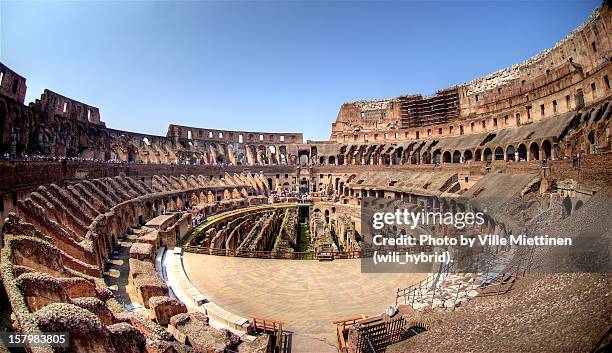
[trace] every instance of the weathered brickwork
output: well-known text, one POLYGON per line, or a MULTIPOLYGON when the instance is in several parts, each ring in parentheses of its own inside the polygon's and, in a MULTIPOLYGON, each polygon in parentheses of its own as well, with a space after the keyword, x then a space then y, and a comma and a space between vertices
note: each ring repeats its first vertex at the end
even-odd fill
POLYGON ((559 115, 599 101, 610 95, 610 81, 612 77, 610 62, 612 10, 605 5, 595 11, 586 22, 552 48, 544 51, 524 62, 458 86, 442 90, 431 97, 423 97, 419 95, 408 95, 386 100, 363 101, 343 104, 332 127, 331 141, 350 143, 369 141, 399 141, 407 139, 432 138, 492 131, 524 124, 559 115), (373 110, 380 119, 379 123, 373 124, 371 117, 373 110), (384 102, 385 109, 373 109, 381 104, 376 102, 384 102))
MULTIPOLYGON (((580 224, 580 231, 595 233, 608 228, 605 198, 612 195, 612 141, 609 122, 612 116, 612 38, 612 9, 605 3, 582 25, 555 46, 518 65, 430 95, 401 95, 395 98, 344 103, 338 113, 329 141, 305 141, 302 133, 219 130, 170 124, 164 137, 106 128, 100 108, 45 90, 37 101, 25 105, 26 79, 0 63, 0 145, 1 245, 0 274, 13 315, 12 329, 24 332, 70 332, 70 352, 115 352, 274 351, 276 327, 256 327, 257 320, 238 317, 197 294, 187 278, 165 266, 181 258, 181 251, 252 258, 341 260, 363 256, 372 246, 365 241, 361 214, 363 203, 376 198, 373 205, 411 209, 486 210, 485 222, 476 231, 507 235, 533 225, 557 234, 576 229, 571 224, 580 224)), ((457 320, 487 321, 494 316, 486 305, 470 303, 490 284, 473 276, 445 277, 427 299, 431 286, 418 286, 420 298, 368 319, 357 318, 339 330, 338 342, 341 352, 359 351, 359 330, 378 325, 402 325, 413 334, 430 338, 447 351, 463 350, 440 341, 457 320), (457 316, 440 316, 439 310, 461 307, 457 316), (480 288, 466 290, 476 282, 480 288)), ((601 313, 601 286, 610 276, 581 282, 581 276, 562 274, 548 282, 539 278, 526 280, 547 293, 518 285, 517 296, 500 304, 514 309, 516 297, 530 296, 535 302, 570 296, 568 286, 581 294, 564 323, 569 331, 582 333, 582 338, 561 346, 562 337, 538 346, 522 345, 525 350, 589 351, 611 323, 601 313)), ((546 327, 559 327, 546 311, 518 308, 522 316, 546 327)), ((496 351, 513 351, 510 343, 524 338, 524 332, 509 331, 510 339, 497 342, 496 351)), ((465 343, 481 348, 492 325, 473 330, 475 339, 465 343)), ((456 237, 457 230, 433 226, 435 232, 456 237)), ((500 246, 492 251, 501 257, 513 249, 500 246)), ((30 347, 32 352, 53 352, 51 347, 30 347)), ((543 264, 551 261, 543 251, 538 253, 543 264)))

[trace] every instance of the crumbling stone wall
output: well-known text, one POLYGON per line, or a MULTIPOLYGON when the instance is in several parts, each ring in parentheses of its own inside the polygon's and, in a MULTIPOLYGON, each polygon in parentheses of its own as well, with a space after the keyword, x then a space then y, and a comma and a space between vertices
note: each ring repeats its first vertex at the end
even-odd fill
POLYGON ((597 104, 610 96, 610 82, 612 71, 609 54, 612 44, 609 24, 612 18, 612 8, 605 2, 580 26, 551 49, 547 49, 522 63, 473 80, 467 83, 439 91, 432 97, 423 97, 419 95, 409 95, 382 100, 359 101, 342 105, 332 129, 330 140, 340 143, 381 143, 401 141, 409 139, 427 139, 493 131, 522 125, 577 110, 585 106, 597 104))
MULTIPOLYGON (((476 134, 495 134, 503 130, 551 118, 556 119, 561 115, 599 104, 610 97, 612 72, 609 55, 611 45, 609 24, 612 14, 609 5, 603 4, 588 20, 552 49, 544 51, 523 63, 461 85, 441 90, 431 97, 406 95, 391 99, 360 101, 343 104, 332 127, 331 144, 321 141, 304 141, 301 133, 268 133, 207 129, 170 124, 164 137, 107 129, 101 121, 99 109, 47 90, 30 106, 24 106, 25 80, 2 65, 3 80, 0 86, 0 123, 3 127, 0 153, 18 156, 38 154, 57 157, 77 157, 90 159, 161 164, 225 165, 229 164, 244 166, 342 164, 348 157, 340 144, 367 144, 380 145, 402 142, 422 144, 445 138, 476 134)), ((391 146, 369 153, 376 164, 402 164, 414 158, 391 146)), ((414 163, 430 159, 422 149, 414 163)), ((474 142, 470 147, 473 154, 478 143, 474 142)), ((609 137, 604 144, 609 150, 609 137)), ((512 143, 517 144, 522 141, 515 139, 512 143)))
POLYGON ((26 90, 26 79, 13 71, 4 65, 0 63, 0 94, 9 97, 19 103, 23 104, 25 100, 26 90))
MULTIPOLYGON (((17 329, 29 332, 69 332, 71 336, 69 352, 145 352, 188 351, 192 348, 175 341, 174 337, 157 324, 137 314, 128 314, 117 302, 100 277, 111 248, 127 230, 163 212, 193 205, 210 205, 223 203, 230 205, 248 204, 250 200, 265 199, 267 191, 259 175, 232 175, 228 174, 224 179, 214 181, 200 176, 158 177, 163 182, 154 186, 126 177, 103 178, 80 182, 66 187, 55 185, 40 188, 19 202, 19 215, 11 215, 4 225, 5 242, 0 263, 0 271, 16 320, 17 329)), ((186 310, 183 304, 168 297, 168 288, 156 272, 153 263, 157 246, 163 242, 158 239, 152 242, 138 242, 134 244, 133 258, 129 259, 130 265, 129 281, 134 285, 143 305, 151 308, 157 323, 167 326, 171 317, 186 310)), ((176 241, 185 234, 191 222, 191 214, 179 213, 172 225, 164 230, 173 234, 172 241, 176 241)), ((47 352, 51 349, 32 347, 33 352, 47 352)), ((157 232, 167 243, 170 237, 157 232)))
MULTIPOLYGON (((159 325, 141 316, 126 313, 100 279, 112 247, 126 231, 159 214, 197 205, 209 215, 265 202, 272 190, 296 190, 305 179, 311 191, 320 191, 340 204, 335 215, 331 206, 312 213, 311 230, 315 248, 356 249, 360 227, 351 213, 365 196, 391 198, 416 206, 458 206, 440 196, 445 193, 476 199, 545 193, 559 185, 599 186, 609 184, 611 140, 609 122, 612 111, 610 100, 610 7, 605 3, 584 25, 558 45, 523 64, 441 92, 433 97, 404 96, 389 100, 363 101, 343 105, 330 141, 304 141, 300 134, 261 133, 203 129, 171 125, 164 137, 106 129, 98 108, 46 90, 39 100, 25 107, 26 80, 0 63, 0 126, 0 154, 16 158, 39 154, 48 159, 72 156, 80 161, 0 161, 3 216, 13 212, 3 226, 1 274, 19 329, 25 332, 68 331, 75 337, 71 351, 189 351, 159 325), (448 107, 416 124, 401 107, 419 107, 448 98, 448 107), (341 236, 335 244, 332 231, 341 236)), ((138 289, 144 306, 152 306, 158 323, 175 325, 177 336, 190 319, 172 321, 171 316, 182 310, 179 304, 166 300, 168 292, 151 262, 157 246, 173 246, 187 231, 190 216, 181 217, 174 226, 144 235, 136 247, 150 247, 131 260, 130 278, 138 289)), ((266 212, 259 220, 242 215, 206 232, 211 247, 254 250, 287 248, 295 238, 291 230, 296 218, 288 211, 266 212)), ((521 213, 531 217, 537 207, 522 208, 504 204, 488 217, 486 227, 495 230, 503 224, 505 214, 521 213)), ((233 336, 206 327, 202 330, 222 349, 235 349, 233 336)), ((182 334, 206 348, 206 339, 196 334, 206 320, 198 317, 199 323, 182 334)))
POLYGON ((172 299, 166 296, 159 296, 157 297, 149 297, 149 306, 152 310, 156 322, 162 326, 167 326, 170 322, 171 318, 179 314, 188 312, 184 303, 176 299, 172 299))
POLYGON ((101 124, 99 109, 95 107, 82 103, 46 89, 39 99, 37 99, 29 105, 35 110, 43 112, 46 114, 46 120, 50 121, 57 116, 70 120, 74 120, 84 122, 89 122, 95 124, 101 124))

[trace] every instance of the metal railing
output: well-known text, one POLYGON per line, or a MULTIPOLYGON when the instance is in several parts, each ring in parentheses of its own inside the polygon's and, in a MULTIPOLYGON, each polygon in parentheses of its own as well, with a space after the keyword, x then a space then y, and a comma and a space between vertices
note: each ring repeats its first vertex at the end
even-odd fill
POLYGON ((191 246, 186 246, 182 248, 186 252, 219 256, 243 257, 254 258, 277 259, 306 260, 317 260, 324 253, 326 257, 331 257, 331 259, 352 259, 366 257, 368 256, 367 252, 357 251, 331 251, 319 252, 315 251, 303 252, 277 251, 266 251, 242 249, 239 250, 223 249, 207 247, 191 246))
MULTIPOLYGON (((478 262, 483 263, 485 270, 477 275, 473 273, 473 279, 468 286, 457 286, 449 299, 454 299, 453 303, 457 303, 460 298, 467 296, 470 291, 497 288, 496 295, 506 293, 509 288, 505 286, 513 283, 517 276, 523 276, 530 271, 533 264, 533 259, 535 251, 535 247, 525 247, 519 249, 518 253, 514 254, 511 262, 506 265, 503 271, 495 271, 496 261, 496 255, 489 251, 485 252, 478 262)), ((398 288, 396 295, 396 305, 404 304, 414 306, 415 303, 422 302, 427 298, 433 298, 440 294, 446 289, 438 284, 454 271, 454 263, 450 263, 441 267, 436 273, 429 274, 426 279, 417 284, 404 288, 398 288)), ((445 301, 441 307, 446 307, 445 301)))
POLYGON ((438 283, 449 275, 454 268, 454 262, 441 266, 437 272, 429 274, 426 279, 412 286, 404 288, 398 288, 396 295, 396 306, 400 304, 400 298, 404 298, 404 305, 408 304, 412 305, 417 301, 422 301, 424 296, 428 293, 435 296, 435 292, 438 283))

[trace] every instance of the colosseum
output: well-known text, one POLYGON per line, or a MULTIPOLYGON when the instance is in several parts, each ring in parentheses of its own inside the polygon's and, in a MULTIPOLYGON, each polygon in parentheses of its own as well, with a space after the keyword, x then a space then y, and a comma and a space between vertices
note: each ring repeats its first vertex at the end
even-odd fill
MULTIPOLYGON (((610 121, 612 114, 612 8, 604 2, 585 22, 549 49, 510 67, 428 95, 412 94, 377 100, 360 100, 341 104, 328 141, 305 141, 302 133, 218 130, 172 123, 162 136, 117 130, 106 126, 101 109, 46 89, 39 98, 26 105, 26 77, 0 63, 1 184, 0 331, 6 331, 0 351, 55 352, 439 352, 602 352, 610 350, 612 339, 611 231, 612 227, 612 146, 610 121), (488 234, 505 241, 486 242, 468 250, 433 241, 405 246, 405 255, 452 253, 452 259, 378 269, 376 255, 398 249, 397 244, 375 245, 368 217, 380 209, 424 212, 479 213, 483 221, 458 228, 447 224, 430 224, 426 229, 438 239, 465 239, 465 234, 488 234), (563 239, 573 247, 548 246, 549 239, 563 239), (19 349, 12 344, 18 332, 26 339, 19 349)), ((386 225, 380 234, 394 234, 399 228, 386 225)), ((416 234, 402 233, 407 238, 416 239, 416 234)))

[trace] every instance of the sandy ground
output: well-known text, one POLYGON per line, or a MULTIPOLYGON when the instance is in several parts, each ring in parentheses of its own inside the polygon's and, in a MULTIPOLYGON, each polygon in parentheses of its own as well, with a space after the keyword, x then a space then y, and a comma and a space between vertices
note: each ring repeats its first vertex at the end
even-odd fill
POLYGON ((313 352, 336 351, 337 340, 333 321, 363 315, 372 316, 382 313, 389 305, 394 304, 397 289, 414 284, 425 278, 426 273, 361 273, 360 259, 342 260, 324 262, 305 260, 272 260, 214 256, 189 253, 185 253, 183 259, 186 272, 193 284, 212 301, 229 311, 241 316, 250 318, 256 316, 283 321, 285 329, 292 332, 292 352, 313 352))

